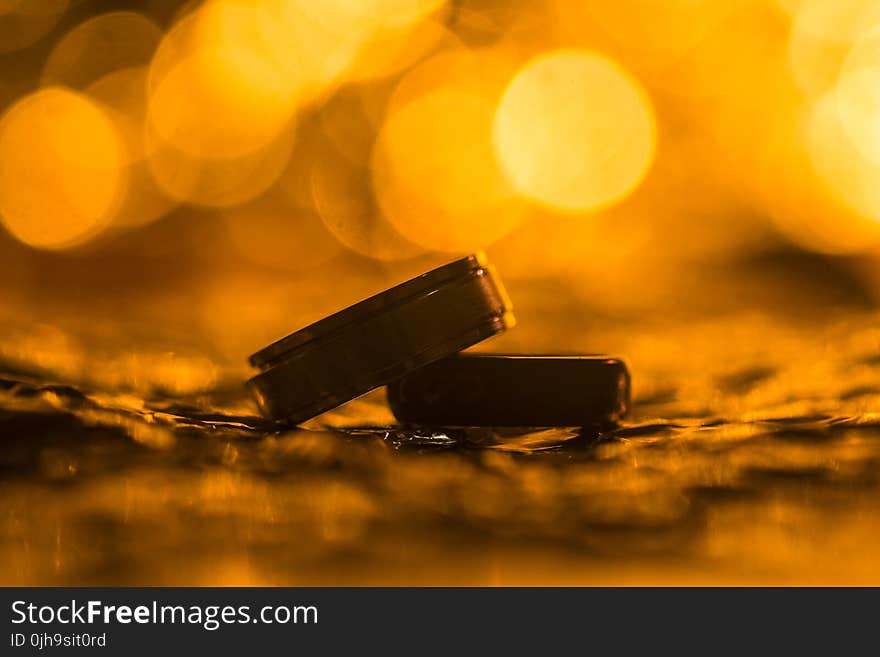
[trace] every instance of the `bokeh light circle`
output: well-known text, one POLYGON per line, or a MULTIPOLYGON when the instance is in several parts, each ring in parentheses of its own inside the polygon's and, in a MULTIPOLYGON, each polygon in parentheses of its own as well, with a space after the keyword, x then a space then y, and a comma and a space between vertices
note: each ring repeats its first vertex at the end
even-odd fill
POLYGON ((818 97, 834 84, 849 50, 864 35, 880 23, 880 5, 874 0, 803 0, 797 8, 788 45, 788 59, 792 74, 802 92, 811 97, 818 97))
MULTIPOLYGON (((264 146, 274 138, 290 118, 287 105, 269 92, 261 96, 259 85, 233 87, 229 79, 219 73, 232 67, 228 52, 218 51, 203 51, 186 58, 171 70, 149 99, 149 120, 159 135, 168 142, 191 156, 210 158, 233 158, 248 154, 264 146)), ((236 53, 235 66, 252 65, 250 70, 262 73, 259 59, 246 60, 247 53, 236 53)))
POLYGON ((870 160, 849 136, 842 120, 841 99, 832 90, 819 99, 808 118, 806 141, 810 162, 825 195, 837 206, 834 211, 810 208, 809 233, 819 235, 816 249, 834 253, 859 252, 876 245, 880 238, 880 162, 870 160))
POLYGON ((152 144, 153 151, 148 154, 145 139, 146 100, 148 68, 142 66, 118 69, 100 78, 88 86, 86 91, 91 98, 99 102, 115 125, 126 144, 128 183, 126 195, 114 219, 114 224, 118 226, 142 226, 158 219, 168 213, 176 204, 157 184, 147 165, 146 158, 155 152, 156 145, 152 144))
POLYGON ((194 157, 164 140, 148 125, 145 131, 145 148, 149 170, 159 188, 169 197, 179 202, 209 207, 231 207, 255 199, 271 187, 281 176, 290 158, 295 140, 293 125, 285 129, 266 146, 236 158, 214 158, 194 157))
POLYGON ((63 85, 78 89, 82 89, 102 77, 118 69, 143 66, 148 63, 162 36, 161 29, 149 18, 139 13, 130 11, 118 11, 99 15, 80 23, 56 43, 43 66, 42 85, 63 85))
POLYGON ((23 98, 10 108, 0 122, 0 217, 8 230, 19 240, 34 247, 53 249, 69 247, 90 238, 109 223, 125 190, 124 166, 127 160, 124 143, 113 123, 97 105, 84 96, 60 87, 49 87, 23 98))
POLYGON ((231 160, 247 156, 264 149, 289 126, 297 108, 300 81, 291 76, 289 69, 263 36, 259 20, 258 4, 242 1, 220 0, 207 3, 184 17, 169 30, 157 49, 151 63, 148 81, 148 120, 150 127, 163 141, 193 159, 231 160))
POLYGON ((260 4, 262 23, 261 37, 274 49, 276 61, 287 63, 312 92, 332 87, 343 78, 363 80, 392 74, 421 56, 447 33, 442 25, 433 19, 446 0, 372 0, 368 2, 353 2, 349 0, 264 0, 260 4))
POLYGON ((398 232, 406 238, 429 249, 453 252, 486 246, 508 232, 518 221, 512 190, 497 167, 491 148, 491 124, 494 106, 482 97, 457 91, 440 90, 415 100, 392 114, 382 128, 373 156, 373 185, 381 210, 398 232))
POLYGON ((370 183, 370 173, 366 163, 354 163, 338 152, 327 148, 314 162, 309 176, 312 201, 317 212, 327 229, 341 244, 353 251, 377 260, 390 261, 414 257, 423 253, 423 249, 405 238, 385 219, 376 206, 370 183))
POLYGON ((460 48, 433 57, 412 70, 400 81, 391 97, 385 121, 380 129, 371 154, 372 186, 379 209, 395 230, 406 240, 429 250, 459 252, 489 246, 522 222, 525 207, 500 168, 492 146, 492 127, 498 100, 511 72, 505 53, 489 49, 471 51, 460 48))
POLYGON ((833 90, 841 123, 849 138, 864 157, 875 164, 880 165, 880 28, 875 28, 862 36, 852 47, 843 63, 839 77, 833 90))
POLYGON ((326 229, 322 221, 312 209, 292 206, 277 188, 249 203, 222 211, 222 215, 227 233, 229 246, 251 262, 291 272, 302 272, 312 270, 342 252, 341 246, 326 229))
POLYGON ((525 197, 567 213, 587 211, 611 204, 625 197, 639 184, 651 165, 656 148, 656 126, 651 102, 639 82, 618 64, 600 54, 578 50, 559 50, 542 54, 527 63, 513 79, 503 96, 494 120, 494 143, 501 166, 513 184, 525 197))

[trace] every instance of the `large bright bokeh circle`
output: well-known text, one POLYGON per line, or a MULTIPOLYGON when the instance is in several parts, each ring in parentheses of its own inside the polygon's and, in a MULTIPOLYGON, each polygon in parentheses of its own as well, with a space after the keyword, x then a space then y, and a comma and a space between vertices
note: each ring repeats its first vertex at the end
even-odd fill
POLYGON ((485 247, 495 242, 522 222, 525 206, 502 171, 495 155, 492 141, 493 123, 499 96, 512 75, 505 52, 491 49, 475 50, 456 48, 427 60, 409 72, 398 84, 389 102, 387 115, 374 144, 371 159, 373 192, 382 215, 405 240, 426 249, 456 253, 485 247))
POLYGON ((452 252, 464 251, 489 245, 511 230, 520 220, 521 213, 513 191, 498 167, 492 152, 491 131, 494 105, 479 95, 444 88, 421 97, 393 113, 382 127, 372 158, 374 192, 384 216, 404 238, 428 249, 452 252))
POLYGON ((795 82, 808 97, 817 98, 835 84, 849 50, 880 23, 880 5, 874 0, 803 0, 797 6, 788 46, 789 63, 795 82))
POLYGON ((111 221, 125 190, 125 146, 113 123, 97 105, 84 96, 61 87, 49 87, 23 98, 10 108, 0 122, 0 218, 7 229, 19 240, 34 247, 53 249, 64 248, 85 241, 105 227, 111 221))
POLYGON ((652 163, 656 146, 656 125, 651 101, 638 81, 617 63, 599 54, 581 50, 557 50, 540 55, 529 62, 516 74, 503 95, 494 119, 494 145, 502 168, 516 189, 531 200, 565 212, 585 212, 609 205, 627 196, 641 181, 652 163))

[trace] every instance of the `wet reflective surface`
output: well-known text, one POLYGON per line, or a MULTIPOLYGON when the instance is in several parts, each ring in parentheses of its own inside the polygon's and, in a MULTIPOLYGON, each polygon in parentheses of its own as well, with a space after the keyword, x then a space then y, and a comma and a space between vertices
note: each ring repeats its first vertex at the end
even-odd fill
MULTIPOLYGON (((880 583, 880 519, 880 335, 875 314, 850 312, 846 318, 820 325, 744 313, 724 320, 620 327, 614 341, 625 347, 634 372, 635 414, 619 429, 598 435, 572 430, 515 431, 407 430, 393 425, 381 394, 373 394, 310 423, 306 429, 278 433, 255 417, 254 405, 235 377, 219 374, 201 391, 181 393, 162 383, 167 371, 211 373, 207 357, 143 357, 128 365, 155 384, 133 393, 132 386, 93 383, 127 375, 119 361, 95 360, 92 383, 61 384, 44 349, 38 364, 22 338, 6 340, 0 387, 2 499, 0 533, 3 584, 291 584, 880 583)), ((56 364, 70 351, 70 342, 56 336, 56 364)))

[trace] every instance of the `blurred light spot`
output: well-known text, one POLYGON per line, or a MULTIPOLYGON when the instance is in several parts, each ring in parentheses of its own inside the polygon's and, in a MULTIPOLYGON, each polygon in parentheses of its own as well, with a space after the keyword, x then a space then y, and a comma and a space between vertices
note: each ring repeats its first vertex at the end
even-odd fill
POLYGON ((370 172, 366 162, 354 163, 339 153, 328 149, 321 157, 315 159, 311 172, 311 188, 314 205, 325 226, 343 245, 360 254, 380 260, 395 260, 413 257, 422 253, 423 249, 403 237, 385 218, 378 210, 370 183, 370 172))
POLYGON ((336 84, 353 62, 361 43, 361 35, 359 29, 341 34, 334 33, 309 15, 309 11, 315 12, 324 7, 324 3, 309 3, 305 0, 263 0, 258 4, 257 17, 260 32, 274 61, 278 62, 288 76, 297 80, 303 97, 314 97, 336 84))
POLYGON ((252 3, 227 1, 209 3, 183 19, 171 30, 157 50, 152 62, 148 84, 150 124, 160 138, 175 148, 193 157, 221 159, 243 156, 264 147, 286 128, 296 107, 298 81, 290 78, 268 50, 260 35, 257 12, 252 3))
POLYGON ((833 91, 840 117, 840 123, 850 141, 865 159, 875 164, 880 164, 880 68, 874 69, 863 69, 842 78, 833 91))
POLYGON ((79 89, 118 69, 147 65, 162 36, 160 28, 148 18, 139 13, 128 11, 119 11, 99 15, 80 24, 67 33, 53 48, 43 69, 42 81, 43 85, 64 85, 79 89))
POLYGON ((520 222, 523 210, 498 165, 492 147, 492 121, 502 85, 496 83, 494 52, 463 52, 430 60, 407 75, 392 98, 388 116, 378 135, 372 156, 373 186, 379 206, 387 219, 404 238, 429 249, 455 252, 488 245, 505 234, 520 222), (440 67, 443 75, 436 75, 440 67))
POLYGON ((50 87, 25 97, 12 106, 0 122, 0 214, 7 229, 18 239, 32 246, 44 248, 64 248, 86 240, 102 229, 112 218, 125 188, 125 177, 122 170, 126 160, 123 141, 105 113, 85 97, 65 89, 50 87))
POLYGON ((795 17, 803 4, 804 0, 772 0, 772 4, 787 17, 791 18, 795 17))
POLYGON ((778 230, 791 242, 808 250, 829 253, 852 251, 863 245, 860 239, 852 239, 847 226, 849 220, 846 209, 830 197, 827 187, 813 164, 809 150, 810 112, 802 107, 791 107, 788 111, 767 117, 768 138, 762 141, 753 168, 755 198, 759 207, 770 216, 778 230))
POLYGON ((658 103, 671 96, 681 103, 679 111, 691 113, 702 122, 724 122, 746 124, 749 129, 754 128, 753 116, 743 115, 753 108, 771 106, 788 73, 785 41, 788 31, 776 12, 761 3, 753 3, 733 13, 695 46, 661 71, 652 72, 645 77, 658 103), (743 48, 742 44, 748 42, 749 48, 743 48))
POLYGON ((102 104, 119 129, 128 146, 127 153, 130 163, 145 158, 143 136, 146 113, 146 83, 147 69, 143 67, 132 67, 115 70, 101 77, 86 87, 85 92, 90 98, 102 104))
POLYGON ((163 140, 147 126, 145 141, 149 168, 156 182, 162 191, 177 201, 212 207, 229 207, 244 203, 257 197, 271 187, 282 174, 290 158, 294 142, 294 133, 292 129, 283 130, 275 139, 264 147, 236 158, 199 158, 186 153, 163 140))
POLYGON ((302 12, 324 29, 340 38, 344 38, 353 31, 360 31, 366 34, 372 34, 386 30, 394 30, 411 26, 435 11, 444 4, 446 0, 374 0, 367 2, 356 0, 325 0, 319 3, 300 0, 292 3, 298 5, 302 12))
POLYGON ((568 211, 585 211, 615 202, 629 194, 641 180, 650 166, 655 151, 656 131, 651 103, 638 81, 618 65, 602 56, 584 51, 556 51, 534 58, 513 79, 503 97, 495 119, 494 132, 497 151, 505 171, 518 190, 526 196, 552 207, 568 211))
POLYGON ((205 206, 228 207, 244 203, 259 196, 277 180, 287 164, 294 139, 293 118, 298 105, 302 82, 273 47, 277 46, 265 32, 264 12, 270 1, 218 0, 206 3, 180 19, 165 36, 152 59, 148 81, 148 114, 145 142, 149 166, 160 188, 173 199, 205 206))
POLYGON ((565 29, 576 34, 590 32, 591 23, 596 23, 632 56, 648 67, 657 68, 667 65, 698 44, 716 27, 738 8, 752 0, 645 0, 621 0, 594 2, 583 2, 579 0, 555 0, 554 4, 559 23, 565 29))
POLYGON ((48 33, 58 22, 63 14, 68 9, 69 0, 4 0, 0 5, 0 53, 17 51, 32 45, 48 33))
POLYGON ((146 90, 148 69, 144 67, 133 67, 116 70, 98 79, 87 88, 87 94, 102 104, 124 140, 128 157, 127 167, 129 183, 125 197, 113 222, 121 226, 141 226, 156 220, 166 214, 175 204, 158 186, 149 170, 146 160, 146 147, 144 135, 146 112, 146 90))
POLYGON ((149 116, 151 124, 161 138, 178 149, 192 156, 207 158, 232 158, 250 153, 264 146, 279 133, 289 117, 287 103, 270 90, 257 84, 235 84, 226 75, 232 66, 250 66, 254 76, 247 81, 252 82, 263 75, 272 76, 271 71, 262 71, 258 60, 245 61, 246 54, 238 53, 233 61, 225 51, 208 51, 187 57, 169 72, 149 100, 149 116))
POLYGON ((841 122, 849 137, 865 158, 876 164, 880 164, 880 27, 876 27, 862 36, 850 50, 843 64, 835 91, 841 122))
POLYGON ((368 161, 375 137, 377 126, 381 124, 390 91, 385 84, 377 90, 375 86, 350 85, 339 90, 321 106, 317 116, 320 127, 321 136, 332 145, 332 149, 353 164, 363 164, 368 161), (375 108, 376 104, 382 107, 375 108))
POLYGON ((864 34, 880 23, 880 5, 874 0, 803 0, 798 7, 792 28, 789 44, 789 61, 795 79, 802 90, 809 95, 819 95, 829 88, 836 80, 844 59, 851 46, 864 34))
MULTIPOLYGON (((859 110, 841 110, 841 106, 846 104, 847 100, 831 90, 816 103, 809 120, 807 138, 810 160, 827 193, 839 205, 838 212, 810 211, 810 219, 806 228, 816 249, 833 252, 847 252, 863 250, 880 241, 880 160, 870 160, 849 136, 841 116, 859 117, 859 110)), ((877 143, 877 137, 869 134, 877 130, 876 125, 862 126, 866 129, 864 137, 877 143)))
MULTIPOLYGON (((422 58, 442 44, 452 42, 454 37, 439 20, 430 18, 414 26, 380 32, 358 51, 357 57, 347 76, 349 80, 366 81, 395 74, 422 58)), ((431 3, 423 3, 423 7, 429 7, 431 3)))
POLYGON ((261 20, 261 10, 267 0, 214 0, 205 4, 197 18, 195 51, 206 55, 203 72, 212 94, 222 94, 221 106, 230 105, 237 110, 245 110, 250 121, 262 121, 268 125, 263 130, 272 130, 284 125, 297 108, 303 84, 302 74, 290 67, 287 61, 279 56, 276 43, 268 38, 261 20))
POLYGON ((313 210, 292 207, 280 193, 270 193, 252 202, 223 212, 223 217, 228 231, 230 246, 250 261, 290 271, 302 271, 311 269, 327 261, 341 251, 339 244, 329 233, 320 219, 313 210))
POLYGON ((486 48, 472 50, 454 43, 450 48, 437 54, 410 71, 398 82, 388 103, 390 112, 434 91, 445 89, 453 89, 465 93, 482 96, 495 103, 500 97, 510 78, 517 69, 520 58, 517 53, 501 47, 486 48))
POLYGON ((355 252, 373 259, 387 261, 409 258, 423 253, 424 249, 401 236, 382 214, 377 205, 371 182, 370 159, 376 132, 375 117, 369 116, 364 102, 377 96, 361 86, 351 86, 339 91, 323 105, 310 124, 303 125, 297 147, 297 156, 281 182, 286 194, 295 204, 314 208, 326 228, 341 244, 355 252))
POLYGON ((344 77, 363 80, 393 74, 423 55, 447 34, 439 22, 430 19, 446 0, 374 0, 367 2, 352 0, 329 0, 325 2, 312 2, 308 0, 263 0, 258 4, 261 23, 261 36, 274 52, 275 59, 285 65, 291 73, 302 81, 305 93, 312 96, 329 89, 344 77))
POLYGON ((148 88, 148 94, 152 94, 173 68, 196 49, 200 13, 198 9, 192 9, 191 11, 183 12, 166 32, 154 52, 149 65, 148 88))

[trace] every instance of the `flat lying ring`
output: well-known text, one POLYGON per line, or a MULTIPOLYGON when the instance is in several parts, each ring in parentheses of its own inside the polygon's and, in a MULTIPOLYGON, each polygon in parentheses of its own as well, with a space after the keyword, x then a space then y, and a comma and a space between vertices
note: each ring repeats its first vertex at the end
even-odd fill
POLYGON ((619 359, 602 356, 531 356, 476 354, 459 354, 433 363, 393 383, 388 390, 388 399, 395 417, 403 423, 444 427, 474 426, 515 427, 613 427, 627 414, 630 404, 630 376, 626 363, 619 359))

